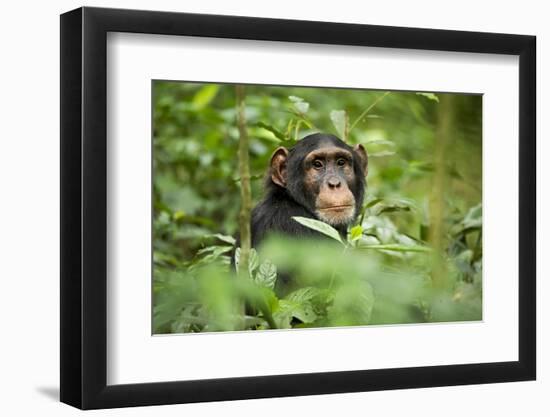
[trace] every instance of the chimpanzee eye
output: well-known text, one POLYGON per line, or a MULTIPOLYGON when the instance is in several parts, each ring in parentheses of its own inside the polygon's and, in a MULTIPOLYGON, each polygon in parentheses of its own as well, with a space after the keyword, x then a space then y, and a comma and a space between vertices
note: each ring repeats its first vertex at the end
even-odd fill
POLYGON ((339 158, 337 161, 337 165, 340 166, 340 167, 345 165, 346 164, 346 160, 343 158, 339 158))
POLYGON ((319 160, 318 159, 313 161, 313 167, 316 169, 321 169, 323 167, 323 163, 319 160))

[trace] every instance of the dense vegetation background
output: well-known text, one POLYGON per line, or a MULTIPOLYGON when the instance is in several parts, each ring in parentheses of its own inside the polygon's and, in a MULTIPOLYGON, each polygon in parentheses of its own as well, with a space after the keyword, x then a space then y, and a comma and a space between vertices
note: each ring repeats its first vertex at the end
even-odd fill
POLYGON ((481 320, 482 224, 481 220, 482 150, 482 96, 319 88, 247 86, 241 103, 248 137, 250 180, 253 205, 262 197, 263 180, 272 151, 279 146, 289 146, 307 134, 320 131, 336 134, 351 144, 362 143, 369 153, 368 185, 363 213, 346 238, 324 244, 274 240, 259 252, 250 252, 246 277, 237 278, 229 261, 238 229, 241 203, 238 148, 243 136, 238 127, 238 103, 235 85, 224 85, 157 81, 153 82, 154 203, 154 333, 184 332, 468 320, 481 320), (299 287, 290 294, 276 294, 274 290, 278 267, 293 272, 299 287))

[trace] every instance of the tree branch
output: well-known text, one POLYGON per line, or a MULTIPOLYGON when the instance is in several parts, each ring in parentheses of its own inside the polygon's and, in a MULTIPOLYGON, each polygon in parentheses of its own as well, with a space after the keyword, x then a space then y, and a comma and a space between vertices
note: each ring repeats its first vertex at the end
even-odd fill
POLYGON ((248 271, 248 264, 251 246, 251 225, 250 216, 252 203, 251 198, 249 159, 249 143, 246 125, 245 106, 245 87, 237 84, 236 89, 237 117, 237 122, 239 133, 239 146, 238 153, 240 182, 241 186, 241 207, 239 216, 240 236, 240 247, 239 272, 243 274, 248 271))

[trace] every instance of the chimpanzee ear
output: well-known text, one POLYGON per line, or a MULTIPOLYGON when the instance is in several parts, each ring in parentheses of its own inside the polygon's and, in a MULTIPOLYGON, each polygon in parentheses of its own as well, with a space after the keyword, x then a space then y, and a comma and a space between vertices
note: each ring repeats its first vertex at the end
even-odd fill
POLYGON ((366 150, 362 144, 357 144, 353 148, 357 155, 359 156, 361 165, 366 177, 368 170, 368 155, 366 150))
POLYGON ((271 158, 271 168, 270 173, 272 181, 276 184, 282 187, 286 187, 286 183, 287 163, 288 150, 284 147, 280 147, 276 149, 271 158))

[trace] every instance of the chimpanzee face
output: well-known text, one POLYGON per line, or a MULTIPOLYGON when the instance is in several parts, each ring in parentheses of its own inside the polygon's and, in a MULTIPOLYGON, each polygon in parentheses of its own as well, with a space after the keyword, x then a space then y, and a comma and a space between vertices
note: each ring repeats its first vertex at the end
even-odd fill
POLYGON ((348 150, 339 147, 327 146, 315 150, 309 153, 304 160, 304 182, 306 193, 315 196, 315 213, 318 218, 332 225, 348 224, 355 218, 356 210, 355 198, 349 187, 354 183, 353 156, 348 150))
POLYGON ((273 155, 271 163, 271 178, 274 183, 287 189, 288 193, 299 203, 305 207, 320 220, 334 226, 349 225, 355 218, 361 206, 363 199, 368 157, 363 145, 357 145, 353 148, 331 135, 322 135, 318 134, 309 136, 301 141, 289 151, 285 148, 278 148, 273 155))

